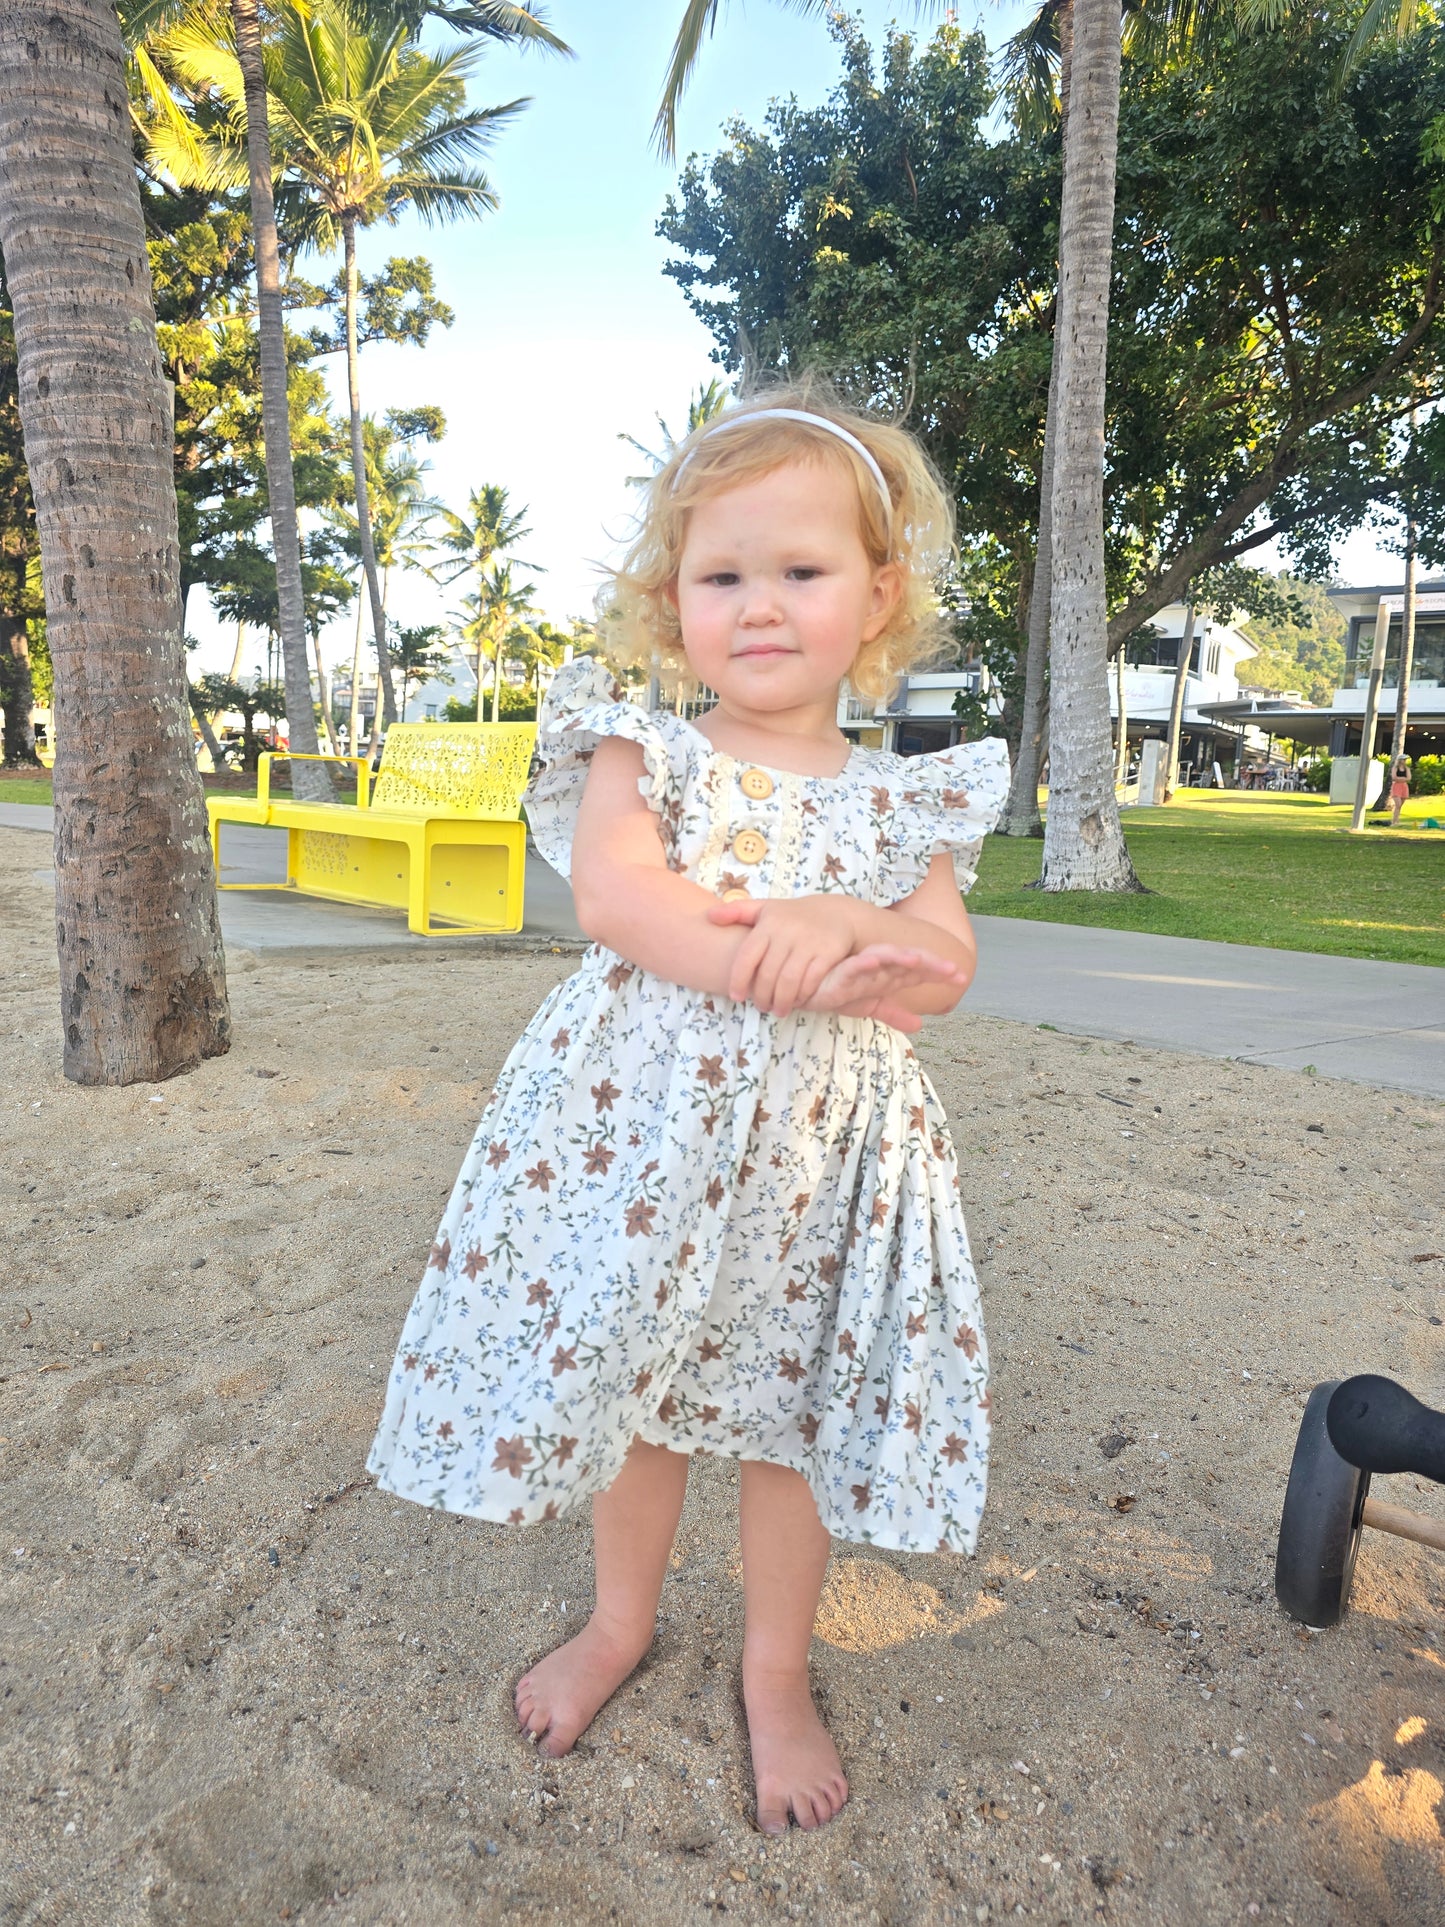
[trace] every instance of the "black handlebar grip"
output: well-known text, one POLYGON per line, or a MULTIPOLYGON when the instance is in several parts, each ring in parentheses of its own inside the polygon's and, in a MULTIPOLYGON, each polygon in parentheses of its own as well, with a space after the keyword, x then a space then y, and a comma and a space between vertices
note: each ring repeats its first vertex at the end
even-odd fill
POLYGON ((1422 1404, 1400 1385, 1380 1375, 1366 1374, 1344 1380, 1331 1396, 1326 1415, 1327 1432, 1335 1451, 1350 1464, 1373 1474, 1409 1472, 1445 1484, 1445 1415, 1422 1404))

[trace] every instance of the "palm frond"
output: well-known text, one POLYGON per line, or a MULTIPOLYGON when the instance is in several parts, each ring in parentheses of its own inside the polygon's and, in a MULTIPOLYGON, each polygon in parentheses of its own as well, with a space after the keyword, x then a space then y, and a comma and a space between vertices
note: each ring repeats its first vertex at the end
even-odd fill
POLYGON ((1060 108, 1058 72, 1061 55, 1059 27, 1060 0, 1043 0, 1027 23, 1004 43, 995 65, 999 86, 1015 124, 1024 134, 1037 135, 1057 124, 1060 108))
POLYGON ((1361 16, 1341 59, 1337 80, 1342 84, 1361 65, 1374 45, 1391 34, 1399 42, 1414 30, 1418 15, 1418 0, 1370 0, 1361 16))
POLYGON ((502 0, 469 0, 465 5, 431 5, 426 8, 427 15, 461 32, 509 43, 517 42, 538 46, 566 57, 575 57, 573 49, 546 24, 546 17, 541 8, 504 4, 502 0))

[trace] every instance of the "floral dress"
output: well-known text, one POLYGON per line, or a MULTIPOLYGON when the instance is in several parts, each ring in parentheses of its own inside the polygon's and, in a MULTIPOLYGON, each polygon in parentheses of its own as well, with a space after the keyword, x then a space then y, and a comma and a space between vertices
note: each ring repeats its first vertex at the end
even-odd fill
MULTIPOLYGON (((556 1518, 613 1481, 634 1437, 676 1450, 771 1461, 803 1474, 833 1535, 895 1549, 972 1551, 984 1500, 989 1430, 986 1352, 948 1124, 906 1036, 875 1020, 800 1011, 786 1017, 667 982, 597 945, 544 1002, 510 1055, 464 1161, 400 1341, 369 1466, 386 1491, 431 1506, 513 1524, 556 1518)), ((635 707, 596 661, 581 658, 558 672, 544 707, 527 809, 537 847, 563 875, 590 756, 603 736, 627 737, 644 751, 641 791, 655 813, 669 865, 713 893, 770 897, 835 891, 888 907, 917 889, 935 851, 953 852, 961 888, 972 884, 980 840, 1001 809, 1009 777, 1004 743, 994 739, 914 759, 858 748, 836 777, 802 776, 735 761, 684 720, 635 707)))

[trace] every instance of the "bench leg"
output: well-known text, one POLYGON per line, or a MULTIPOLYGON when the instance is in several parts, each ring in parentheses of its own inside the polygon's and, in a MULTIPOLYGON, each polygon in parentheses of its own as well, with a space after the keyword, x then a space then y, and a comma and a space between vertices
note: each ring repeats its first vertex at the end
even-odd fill
POLYGON ((431 887, 431 840, 424 828, 420 836, 408 838, 406 844, 409 860, 408 883, 408 925, 412 933, 427 936, 432 934, 429 911, 431 887))

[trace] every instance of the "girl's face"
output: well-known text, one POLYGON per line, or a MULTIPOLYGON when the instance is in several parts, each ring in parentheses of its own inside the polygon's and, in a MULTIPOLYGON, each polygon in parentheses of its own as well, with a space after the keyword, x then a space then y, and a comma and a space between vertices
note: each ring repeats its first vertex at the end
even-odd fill
POLYGON ((735 711, 769 713, 835 705, 837 688, 851 667, 861 645, 883 630, 901 588, 896 565, 874 567, 859 534, 857 488, 851 476, 830 464, 792 463, 699 504, 690 514, 675 590, 683 645, 693 672, 735 711))

